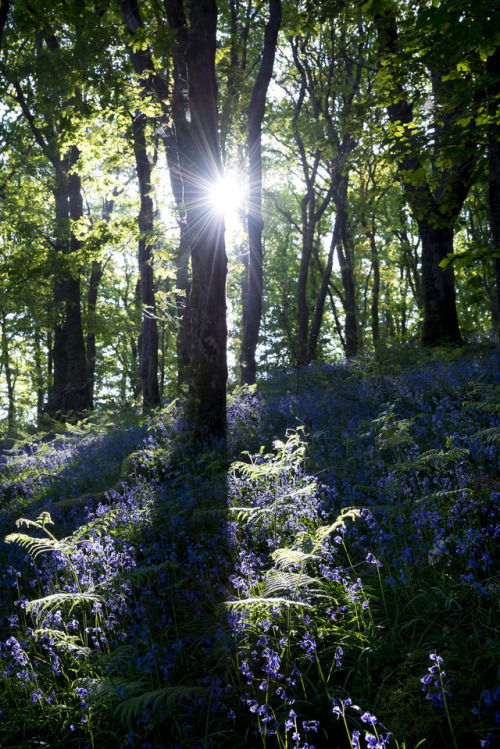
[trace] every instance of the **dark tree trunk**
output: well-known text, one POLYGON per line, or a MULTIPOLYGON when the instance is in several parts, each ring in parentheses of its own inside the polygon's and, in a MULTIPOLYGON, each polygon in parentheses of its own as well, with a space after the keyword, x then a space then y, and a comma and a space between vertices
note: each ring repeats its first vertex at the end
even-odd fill
POLYGON ((380 335, 379 330, 379 307, 380 285, 380 265, 378 249, 376 241, 375 227, 373 223, 368 233, 371 251, 371 258, 373 273, 373 282, 371 298, 371 317, 372 337, 374 346, 377 347, 380 335))
POLYGON ((321 328, 326 300, 330 285, 331 276, 333 267, 333 260, 336 247, 339 240, 339 232, 340 224, 337 216, 335 224, 326 265, 323 269, 319 262, 319 252, 317 259, 321 277, 320 287, 317 298, 315 311, 310 330, 308 346, 308 361, 310 362, 314 360, 316 353, 317 345, 321 328))
POLYGON ((71 256, 79 250, 79 242, 70 230, 70 220, 76 221, 82 218, 83 214, 80 177, 77 173, 68 174, 69 170, 77 163, 79 155, 77 149, 73 147, 65 160, 58 162, 54 159, 56 173, 55 194, 56 229, 56 249, 59 254, 58 261, 60 268, 56 277, 54 293, 56 312, 53 353, 54 377, 48 405, 50 413, 79 414, 91 409, 90 389, 86 377, 86 360, 81 313, 80 282, 79 269, 71 266, 75 263, 71 256))
POLYGON ((98 290, 103 273, 101 260, 93 260, 91 270, 87 295, 87 324, 86 347, 86 368, 87 380, 90 391, 90 395, 91 409, 94 405, 95 378, 96 356, 96 322, 95 315, 97 303, 98 290))
MULTIPOLYGON (((92 408, 91 390, 86 375, 86 356, 81 313, 81 295, 80 268, 70 270, 67 281, 66 292, 66 335, 67 357, 67 382, 62 401, 64 413, 72 412, 79 414, 92 408)), ((83 218, 83 205, 80 176, 75 172, 68 174, 68 194, 69 214, 71 221, 76 222, 83 218)), ((74 256, 80 249, 80 242, 72 232, 70 238, 70 253, 74 256)), ((71 164, 76 164, 79 157, 78 150, 73 146, 70 158, 71 164)))
POLYGON ((37 395, 37 424, 40 428, 43 418, 44 398, 43 375, 41 350, 40 331, 38 324, 35 321, 34 332, 34 347, 35 369, 35 377, 34 377, 37 395))
POLYGON ((139 184, 141 205, 138 222, 140 235, 138 252, 141 287, 142 319, 142 352, 140 370, 144 407, 149 408, 158 405, 160 400, 158 378, 158 337, 153 272, 154 212, 153 201, 151 195, 152 186, 151 181, 151 166, 147 153, 145 133, 146 116, 138 112, 133 121, 133 143, 139 184))
POLYGON ((192 353, 190 367, 190 409, 197 427, 202 430, 206 429, 215 434, 224 435, 226 428, 226 392, 227 370, 226 346, 227 338, 225 284, 227 271, 223 219, 203 205, 207 185, 216 181, 223 172, 218 139, 217 88, 215 70, 217 11, 214 0, 200 0, 191 7, 190 24, 190 42, 186 51, 189 87, 189 101, 191 109, 191 136, 185 146, 184 191, 191 242, 192 282, 190 300, 192 315, 192 353))
MULTIPOLYGON (((488 158, 489 162, 488 179, 489 202, 491 226, 494 246, 496 251, 500 251, 500 135, 496 118, 500 109, 500 46, 488 59, 487 66, 488 76, 492 79, 488 88, 489 108, 490 119, 494 121, 490 126, 490 131, 488 149, 488 158)), ((496 293, 496 308, 498 312, 499 325, 497 333, 500 345, 500 258, 496 258, 495 263, 496 293)))
POLYGON ((452 266, 444 270, 438 265, 447 255, 453 252, 453 228, 449 226, 436 227, 428 221, 422 220, 418 222, 420 236, 422 243, 422 267, 424 314, 422 333, 422 344, 428 345, 460 343, 461 339, 458 322, 455 300, 454 272, 452 266))
POLYGON ((344 176, 341 182, 340 189, 336 195, 336 204, 338 216, 340 241, 336 244, 343 288, 344 289, 343 302, 345 317, 345 352, 347 358, 355 357, 358 353, 359 343, 357 325, 357 318, 354 271, 353 242, 348 223, 347 202, 348 176, 344 176))
POLYGON ((248 244, 248 288, 247 307, 244 321, 241 360, 241 383, 250 385, 255 383, 257 366, 255 357, 258 340, 262 311, 263 273, 262 233, 263 229, 262 208, 262 124, 268 87, 272 76, 278 35, 281 24, 281 0, 269 0, 269 21, 265 28, 264 46, 261 63, 248 109, 248 127, 247 140, 249 164, 248 244))
POLYGON ((175 30, 177 38, 189 39, 184 47, 188 86, 188 100, 182 100, 176 112, 176 137, 179 173, 182 183, 191 258, 192 278, 188 302, 191 346, 189 369, 189 411, 197 431, 225 436, 226 424, 226 390, 227 372, 226 343, 227 339, 225 286, 227 263, 225 251, 223 219, 211 210, 207 197, 207 190, 222 174, 218 132, 217 91, 215 67, 217 12, 214 0, 199 0, 191 5, 188 25, 181 0, 164 0, 169 26, 175 30))

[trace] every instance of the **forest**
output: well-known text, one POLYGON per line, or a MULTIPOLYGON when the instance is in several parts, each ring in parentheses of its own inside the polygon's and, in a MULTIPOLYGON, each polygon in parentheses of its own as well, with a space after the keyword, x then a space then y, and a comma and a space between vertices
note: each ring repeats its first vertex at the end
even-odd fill
POLYGON ((9 749, 56 747, 87 749, 392 749, 500 747, 499 518, 500 490, 500 5, 497 0, 89 0, 0 0, 0 746, 9 749))

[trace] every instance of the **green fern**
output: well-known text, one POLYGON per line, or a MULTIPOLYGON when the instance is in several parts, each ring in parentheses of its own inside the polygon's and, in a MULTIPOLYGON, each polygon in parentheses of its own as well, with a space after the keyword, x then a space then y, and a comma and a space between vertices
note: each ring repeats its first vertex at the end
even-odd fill
MULTIPOLYGON (((266 575, 263 582, 261 591, 263 598, 268 598, 281 591, 289 594, 294 597, 297 595, 298 589, 307 586, 319 586, 319 581, 301 572, 286 572, 280 569, 272 569, 266 575)), ((317 592, 318 588, 314 587, 312 592, 317 592)))
POLYGON ((59 607, 69 605, 69 614, 77 606, 83 604, 91 604, 98 603, 102 605, 105 604, 104 598, 93 592, 58 592, 39 599, 35 599, 26 603, 26 611, 33 614, 37 620, 43 612, 51 613, 56 611, 59 607))
POLYGON ((90 654, 90 648, 78 644, 79 637, 67 634, 67 633, 60 630, 48 628, 38 628, 33 631, 33 634, 35 641, 44 636, 49 636, 54 643, 56 647, 60 647, 61 649, 79 653, 79 654, 86 655, 90 654))
POLYGON ((228 608, 269 609, 273 607, 278 607, 282 606, 287 607, 293 607, 313 609, 315 607, 305 601, 295 600, 284 597, 274 597, 253 596, 243 599, 239 599, 232 601, 226 601, 223 605, 228 608))
POLYGON ((168 707, 172 707, 178 703, 184 698, 197 697, 202 697, 206 695, 206 690, 200 687, 189 685, 177 685, 179 686, 164 687, 142 693, 123 701, 115 710, 115 716, 120 720, 129 723, 134 719, 143 714, 147 705, 151 706, 153 713, 162 703, 168 707))
POLYGON ((49 538, 41 538, 33 537, 20 533, 13 533, 4 538, 6 544, 16 543, 27 550, 29 554, 35 558, 41 553, 45 552, 64 551, 64 544, 55 539, 49 538))

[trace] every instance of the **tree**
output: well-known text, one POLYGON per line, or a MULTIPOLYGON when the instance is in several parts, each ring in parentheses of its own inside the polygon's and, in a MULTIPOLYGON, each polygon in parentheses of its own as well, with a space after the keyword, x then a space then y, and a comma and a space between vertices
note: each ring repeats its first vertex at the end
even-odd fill
MULTIPOLYGON (((488 192, 492 235, 495 251, 500 253, 500 44, 488 58, 487 64, 489 113, 490 119, 489 123, 488 154, 488 192)), ((500 254, 495 258, 496 298, 497 321, 498 329, 497 334, 500 342, 500 254)))
POLYGON ((281 26, 281 0, 269 0, 269 19, 265 29, 264 44, 261 61, 248 108, 247 144, 249 167, 248 230, 248 262, 244 281, 245 287, 243 294, 243 337, 240 361, 241 365, 241 383, 250 385, 255 383, 257 364, 255 359, 262 313, 262 293, 263 277, 262 244, 263 221, 262 216, 262 128, 267 92, 272 75, 279 30, 281 26))
MULTIPOLYGON (((461 123, 468 114, 468 101, 464 96, 464 82, 453 74, 453 64, 450 59, 450 26, 459 22, 461 10, 447 2, 444 7, 432 10, 421 2, 415 26, 404 19, 398 23, 393 7, 388 5, 384 13, 375 16, 381 52, 385 66, 381 75, 381 85, 390 86, 391 94, 387 107, 391 128, 392 146, 398 160, 400 176, 411 211, 418 225, 422 248, 423 323, 422 342, 426 345, 461 342, 455 299, 455 288, 453 268, 442 269, 440 264, 446 256, 453 254, 453 238, 456 222, 476 174, 478 150, 475 135, 470 128, 461 128, 461 123), (413 89, 411 100, 407 82, 400 74, 404 55, 406 69, 408 54, 418 54, 423 64, 420 92, 413 89), (415 111, 419 102, 423 105, 418 119, 415 111), (456 148, 457 133, 460 138, 460 149, 456 148), (386 75, 390 69, 395 75, 391 78, 386 75)), ((417 71, 420 64, 414 55, 414 64, 417 71)))
POLYGON ((175 177, 181 179, 191 259, 192 279, 188 300, 191 341, 189 369, 190 413, 198 432, 206 430, 219 436, 226 433, 226 391, 227 369, 226 346, 227 334, 225 288, 227 265, 225 250, 223 217, 214 212, 207 197, 211 187, 223 174, 218 131, 217 87, 215 69, 217 10, 214 0, 200 0, 191 6, 188 20, 181 0, 164 0, 169 27, 176 33, 176 44, 182 44, 187 76, 187 91, 185 79, 179 81, 182 65, 175 70, 174 87, 182 87, 182 100, 186 106, 175 108, 175 120, 178 167, 175 177))

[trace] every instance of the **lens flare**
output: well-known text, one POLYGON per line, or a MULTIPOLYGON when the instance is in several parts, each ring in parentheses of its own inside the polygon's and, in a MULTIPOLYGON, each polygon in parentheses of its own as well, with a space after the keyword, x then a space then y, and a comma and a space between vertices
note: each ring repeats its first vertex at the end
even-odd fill
POLYGON ((219 179, 210 187, 208 199, 215 212, 223 214, 226 219, 231 219, 243 205, 244 199, 243 187, 241 182, 235 175, 227 174, 219 179))

